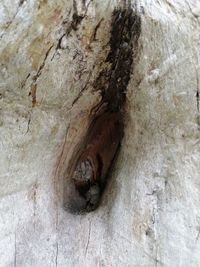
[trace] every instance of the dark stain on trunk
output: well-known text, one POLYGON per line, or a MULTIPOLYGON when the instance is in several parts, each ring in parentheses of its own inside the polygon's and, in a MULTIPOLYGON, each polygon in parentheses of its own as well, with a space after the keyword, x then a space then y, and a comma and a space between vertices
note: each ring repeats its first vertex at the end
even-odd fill
POLYGON ((139 16, 130 9, 116 9, 113 13, 111 28, 111 34, 109 43, 110 49, 106 59, 107 67, 101 71, 97 79, 94 84, 94 89, 100 91, 102 95, 102 99, 101 108, 91 120, 90 126, 81 146, 81 150, 76 155, 76 160, 73 160, 73 169, 71 179, 67 185, 67 189, 68 193, 64 195, 64 208, 73 213, 81 213, 93 211, 98 207, 114 160, 118 152, 123 135, 123 129, 124 125, 123 120, 122 108, 125 103, 127 87, 129 82, 131 73, 138 48, 138 41, 141 30, 141 21, 139 16))
POLYGON ((119 9, 115 9, 113 15, 110 42, 110 51, 107 57, 106 62, 110 63, 110 67, 102 71, 99 76, 95 84, 95 89, 102 91, 103 101, 104 102, 108 103, 109 109, 110 111, 115 112, 121 109, 122 105, 125 103, 127 86, 130 79, 131 71, 134 59, 136 55, 138 48, 138 40, 140 35, 141 29, 141 20, 139 16, 130 9, 123 10, 119 9))

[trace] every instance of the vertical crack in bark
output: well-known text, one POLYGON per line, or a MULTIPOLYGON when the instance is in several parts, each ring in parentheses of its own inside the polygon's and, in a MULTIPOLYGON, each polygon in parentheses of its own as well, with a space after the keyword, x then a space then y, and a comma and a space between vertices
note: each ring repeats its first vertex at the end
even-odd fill
POLYGON ((56 256, 55 261, 56 267, 58 266, 58 248, 59 250, 58 246, 58 242, 57 240, 56 247, 56 256))
POLYGON ((200 99, 199 92, 198 89, 196 93, 197 105, 197 110, 199 113, 200 109, 199 111, 200 99))
POLYGON ((85 255, 86 257, 87 253, 89 244, 91 231, 91 221, 89 221, 89 230, 87 242, 86 244, 85 255))
MULTIPOLYGON (((43 60, 42 64, 40 65, 36 74, 32 79, 33 80, 31 84, 31 89, 29 93, 29 96, 33 97, 32 98, 32 108, 34 108, 37 102, 36 94, 37 92, 37 81, 41 74, 43 69, 44 69, 46 62, 48 56, 53 46, 52 44, 47 51, 43 60)), ((26 82, 30 76, 30 73, 29 73, 24 81, 22 85, 22 89, 25 86, 26 82)), ((28 123, 28 127, 27 131, 28 133, 30 121, 31 115, 30 116, 28 123)), ((32 113, 32 110, 31 111, 32 113)))
POLYGON ((104 19, 102 18, 96 25, 92 34, 90 38, 90 42, 88 43, 92 44, 90 43, 97 41, 96 37, 97 33, 98 30, 101 25, 101 24, 104 19))
POLYGON ((29 95, 31 95, 32 99, 32 107, 34 108, 36 104, 36 98, 37 84, 33 83, 31 87, 31 91, 30 91, 29 95))
POLYGON ((38 78, 39 78, 41 74, 43 69, 45 66, 47 58, 53 46, 52 44, 47 51, 45 55, 44 59, 38 70, 36 74, 33 78, 33 83, 36 83, 38 78))
POLYGON ((90 81, 91 75, 92 74, 91 71, 88 75, 87 79, 84 86, 83 87, 80 91, 77 97, 73 100, 72 105, 72 106, 76 103, 83 93, 87 88, 90 81))
POLYGON ((27 130, 25 134, 27 134, 29 132, 30 128, 31 118, 31 114, 30 114, 27 125, 27 130))
POLYGON ((33 213, 34 219, 36 215, 36 211, 37 199, 37 191, 38 187, 37 182, 36 182, 33 187, 33 193, 32 197, 33 201, 33 213))
POLYGON ((30 73, 28 73, 26 77, 22 82, 19 88, 22 89, 23 89, 27 81, 30 76, 30 73))
MULTIPOLYGON (((33 80, 31 84, 31 89, 29 93, 30 94, 28 95, 32 97, 32 108, 34 108, 37 102, 36 96, 37 90, 37 81, 41 74, 43 69, 45 66, 47 58, 53 46, 52 44, 47 51, 45 55, 44 59, 38 70, 36 74, 32 79, 33 80)), ((22 89, 24 88, 28 79, 31 75, 29 72, 28 74, 22 83, 20 87, 22 89)), ((30 118, 29 117, 28 126, 27 133, 29 130, 30 118)))
POLYGON ((196 97, 197 107, 197 111, 200 112, 200 87, 199 78, 197 70, 196 71, 196 78, 197 82, 196 97))
MULTIPOLYGON (((78 25, 80 25, 83 19, 86 17, 89 6, 91 4, 92 0, 90 1, 89 2, 85 8, 84 14, 80 15, 78 12, 76 0, 73 0, 73 12, 72 19, 64 33, 61 36, 58 40, 56 46, 55 45, 55 50, 52 56, 51 61, 53 60, 56 54, 58 49, 62 49, 61 48, 62 39, 67 36, 72 32, 70 31, 77 31, 78 29, 78 25)), ((65 20, 63 20, 62 25, 65 25, 65 20)))

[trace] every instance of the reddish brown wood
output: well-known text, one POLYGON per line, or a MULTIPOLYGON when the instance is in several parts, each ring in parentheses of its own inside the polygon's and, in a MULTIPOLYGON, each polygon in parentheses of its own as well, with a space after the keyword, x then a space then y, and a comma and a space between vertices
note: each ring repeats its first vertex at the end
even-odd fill
MULTIPOLYGON (((75 188, 78 193, 79 203, 77 210, 80 206, 80 197, 82 200, 86 204, 81 203, 81 209, 84 209, 88 211, 94 210, 98 205, 100 198, 106 183, 106 179, 116 153, 123 135, 123 126, 121 116, 119 112, 112 113, 110 112, 104 112, 104 113, 95 118, 93 122, 89 128, 87 137, 86 138, 86 145, 77 161, 74 173, 73 172, 72 178, 75 188)), ((73 203, 73 209, 77 209, 76 208, 73 203)), ((73 201, 76 201, 75 197, 73 201)))

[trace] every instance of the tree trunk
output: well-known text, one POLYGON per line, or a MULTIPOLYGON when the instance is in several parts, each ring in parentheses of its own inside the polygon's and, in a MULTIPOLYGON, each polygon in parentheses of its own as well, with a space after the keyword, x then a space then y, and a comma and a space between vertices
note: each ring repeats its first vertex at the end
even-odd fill
POLYGON ((199 82, 200 76, 200 44, 199 40, 200 22, 199 14, 200 6, 198 0, 184 0, 180 1, 166 0, 137 1, 83 0, 56 1, 52 0, 1 0, 0 7, 0 145, 1 150, 0 167, 0 266, 40 267, 47 266, 72 266, 83 267, 106 266, 141 267, 160 266, 193 267, 200 266, 200 138, 199 82), (90 123, 101 103, 106 104, 113 110, 119 109, 123 120, 124 134, 118 154, 108 176, 108 181, 98 208, 94 211, 82 214, 74 214, 63 208, 66 190, 71 190, 68 184, 71 178, 75 161, 88 132, 90 123))

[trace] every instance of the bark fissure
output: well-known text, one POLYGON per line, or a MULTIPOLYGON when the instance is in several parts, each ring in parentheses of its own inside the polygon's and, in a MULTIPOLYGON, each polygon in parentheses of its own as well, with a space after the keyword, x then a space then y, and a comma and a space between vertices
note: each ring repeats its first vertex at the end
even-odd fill
POLYGON ((26 134, 29 132, 30 128, 31 118, 31 113, 28 119, 27 128, 26 134))
POLYGON ((89 229, 87 241, 86 246, 85 253, 85 257, 87 254, 88 248, 90 240, 91 228, 91 221, 89 221, 89 229))
MULTIPOLYGON (((69 24, 65 30, 65 31, 58 40, 56 46, 55 45, 55 50, 51 59, 51 61, 53 60, 57 52, 57 50, 62 49, 61 44, 64 37, 68 37, 71 32, 73 31, 77 31, 78 29, 78 25, 80 25, 83 19, 86 17, 89 6, 91 4, 92 0, 85 6, 85 11, 83 15, 78 14, 77 4, 75 0, 73 0, 73 12, 72 19, 69 24)), ((66 24, 66 20, 63 20, 62 25, 62 26, 66 24)))
POLYGON ((42 71, 45 66, 47 58, 53 46, 52 44, 47 51, 45 55, 44 59, 41 65, 40 65, 38 70, 36 74, 33 78, 33 81, 35 84, 42 73, 42 71))
MULTIPOLYGON (((41 75, 46 63, 46 61, 51 50, 53 46, 52 44, 47 51, 44 58, 42 63, 39 67, 37 72, 32 79, 33 80, 31 84, 31 91, 29 92, 29 96, 33 97, 32 98, 32 108, 34 108, 37 102, 36 96, 37 90, 37 81, 38 79, 41 75)), ((25 87, 25 84, 30 75, 28 75, 25 80, 24 85, 25 87)))
POLYGON ((197 71, 196 72, 196 77, 197 83, 196 96, 197 110, 199 113, 200 109, 200 88, 199 77, 197 71))
POLYGON ((20 86, 20 87, 22 90, 25 86, 27 81, 31 74, 29 73, 31 72, 29 72, 26 77, 22 82, 20 86))
POLYGON ((91 75, 93 73, 90 72, 84 86, 83 87, 80 91, 77 97, 73 100, 72 105, 73 106, 79 99, 82 95, 83 93, 88 87, 90 81, 91 75))
POLYGON ((90 39, 90 43, 97 41, 96 37, 98 29, 99 29, 103 20, 103 17, 97 24, 94 29, 93 34, 92 34, 90 39))
POLYGON ((199 91, 196 92, 197 105, 197 109, 198 113, 200 111, 199 107, 200 109, 200 100, 199 91))
POLYGON ((56 267, 58 266, 58 253, 59 247, 58 246, 58 242, 57 240, 56 247, 56 251, 55 264, 56 267))

